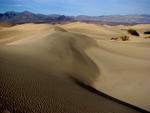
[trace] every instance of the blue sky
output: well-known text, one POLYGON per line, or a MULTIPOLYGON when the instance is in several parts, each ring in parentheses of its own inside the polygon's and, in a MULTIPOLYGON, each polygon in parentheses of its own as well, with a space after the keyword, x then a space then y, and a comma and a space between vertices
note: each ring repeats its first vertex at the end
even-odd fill
POLYGON ((74 15, 90 15, 94 16, 105 15, 116 15, 121 14, 119 15, 136 14, 150 14, 150 0, 0 0, 0 12, 11 11, 20 11, 18 12, 25 11, 29 11, 37 13, 50 14, 55 14, 74 15))

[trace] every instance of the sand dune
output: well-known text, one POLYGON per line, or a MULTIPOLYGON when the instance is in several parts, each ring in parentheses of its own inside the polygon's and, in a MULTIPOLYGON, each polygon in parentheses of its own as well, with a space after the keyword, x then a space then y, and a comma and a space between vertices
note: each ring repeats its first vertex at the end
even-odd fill
POLYGON ((0 23, 0 30, 6 28, 13 26, 13 25, 6 23, 0 23))
MULTIPOLYGON (((124 105, 104 96, 93 93, 77 84, 74 80, 77 80, 98 90, 120 100, 138 107, 148 111, 150 111, 149 99, 150 97, 149 85, 150 75, 150 60, 149 47, 150 41, 141 37, 135 37, 128 34, 126 30, 122 30, 123 26, 113 26, 99 25, 80 23, 70 23, 62 25, 34 24, 29 24, 19 25, 3 29, 0 30, 0 104, 0 112, 7 110, 14 113, 56 113, 109 113, 113 112, 118 113, 134 113, 143 112, 138 109, 134 109, 134 107, 124 105), (119 37, 124 35, 128 35, 132 38, 128 41, 124 42, 120 41, 115 41, 109 40, 113 37, 119 37)), ((138 25, 136 26, 124 26, 125 29, 133 28, 138 30, 138 25)), ((150 25, 144 25, 147 27, 141 27, 142 31, 150 29, 150 25)))
MULTIPOLYGON (((81 29, 87 29, 83 31, 87 31, 86 35, 87 34, 91 32, 87 32, 89 31, 96 31, 95 35, 99 35, 99 39, 97 41, 97 45, 99 45, 99 47, 93 47, 87 50, 86 51, 88 55, 98 66, 101 71, 101 73, 94 85, 95 88, 108 94, 112 96, 127 102, 140 107, 149 111, 150 111, 150 100, 149 102, 150 94, 149 87, 150 73, 149 68, 150 70, 150 53, 149 55, 150 40, 146 40, 141 36, 144 36, 143 32, 146 31, 150 30, 150 25, 146 25, 124 26, 119 27, 119 28, 115 26, 110 27, 108 26, 98 26, 90 25, 87 27, 88 25, 81 25, 81 26, 77 24, 75 27, 75 33, 77 28, 79 28, 79 30, 84 33, 84 32, 80 30, 81 29), (124 34, 131 37, 129 42, 122 42, 118 41, 113 42, 109 40, 101 40, 104 38, 103 35, 104 31, 102 30, 107 29, 105 34, 107 38, 110 38, 109 33, 113 33, 110 35, 118 37, 120 32, 120 35, 124 34), (128 34, 126 30, 120 31, 124 28, 125 29, 134 29, 138 31, 140 33, 141 37, 135 37, 128 34), (94 30, 97 28, 98 30, 94 30), (116 34, 114 33, 112 32, 116 32, 116 34), (109 30, 110 32, 107 31, 109 30)), ((70 25, 66 26, 70 29, 68 26, 70 25)), ((71 31, 73 31, 72 29, 71 27, 71 31)))

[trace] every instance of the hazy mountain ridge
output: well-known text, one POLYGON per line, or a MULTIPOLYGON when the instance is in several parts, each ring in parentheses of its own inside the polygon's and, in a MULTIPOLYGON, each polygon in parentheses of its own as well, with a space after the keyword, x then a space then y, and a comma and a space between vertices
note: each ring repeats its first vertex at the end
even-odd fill
POLYGON ((49 15, 40 14, 36 14, 31 12, 26 11, 22 12, 17 12, 9 11, 11 12, 0 13, 0 22, 3 23, 21 24, 22 23, 60 23, 72 21, 76 21, 91 22, 100 22, 105 23, 126 24, 139 24, 137 23, 145 24, 150 23, 150 15, 119 15, 101 16, 88 16, 84 15, 76 16, 69 16, 53 14, 49 15))
POLYGON ((52 15, 36 14, 31 12, 25 11, 23 12, 19 12, 21 13, 15 12, 8 12, 1 14, 0 15, 0 22, 12 23, 13 24, 29 23, 54 23, 58 22, 56 23, 68 21, 72 20, 71 18, 63 15, 52 15))
POLYGON ((96 21, 111 22, 126 23, 150 23, 150 15, 112 15, 108 16, 77 16, 76 18, 77 20, 90 21, 96 21))

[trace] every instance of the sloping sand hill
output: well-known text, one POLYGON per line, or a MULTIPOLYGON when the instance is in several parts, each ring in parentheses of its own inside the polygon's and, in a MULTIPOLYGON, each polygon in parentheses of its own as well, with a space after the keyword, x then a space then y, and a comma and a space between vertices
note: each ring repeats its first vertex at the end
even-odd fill
POLYGON ((100 72, 101 72, 98 78, 94 83, 94 87, 100 91, 107 93, 107 94, 134 105, 138 106, 149 111, 150 111, 150 99, 149 101, 150 95, 149 85, 150 77, 150 55, 149 51, 150 47, 150 39, 146 39, 142 38, 145 37, 144 32, 146 31, 150 31, 150 25, 146 25, 124 26, 123 25, 117 26, 108 26, 104 25, 104 26, 100 25, 98 26, 92 24, 76 23, 78 24, 73 23, 73 24, 64 25, 66 29, 75 32, 83 33, 88 35, 91 36, 96 40, 98 47, 93 47, 86 50, 86 52, 90 58, 94 61, 99 68, 100 72), (121 36, 125 35, 130 37, 130 40, 126 42, 118 41, 110 41, 111 36, 112 37, 117 37, 121 36), (139 32, 140 36, 140 37, 133 36, 128 33, 127 30, 129 29, 133 29, 139 32))
MULTIPOLYGON (((24 24, 2 29, 0 31, 0 106, 0 112, 7 110, 13 113, 112 113, 110 112, 119 113, 132 113, 147 112, 125 104, 117 102, 100 93, 97 94, 86 87, 90 86, 100 91, 120 100, 138 107, 148 111, 150 111, 149 99, 150 97, 149 85, 150 77, 150 60, 149 47, 150 40, 139 37, 132 36, 129 34, 119 26, 113 26, 99 25, 80 23, 70 23, 63 25, 33 24, 24 24), (125 42, 118 40, 117 41, 109 40, 113 37, 119 37, 124 35, 131 36, 130 40, 125 42)), ((127 26, 124 28, 136 28, 136 26, 127 26)), ((150 25, 147 25, 146 30, 150 29, 150 25)), ((141 29, 144 31, 145 28, 141 29)))

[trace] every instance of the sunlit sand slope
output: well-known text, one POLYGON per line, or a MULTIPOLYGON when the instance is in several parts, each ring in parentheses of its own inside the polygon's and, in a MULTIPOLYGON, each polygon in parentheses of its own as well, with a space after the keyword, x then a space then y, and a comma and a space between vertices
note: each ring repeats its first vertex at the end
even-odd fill
POLYGON ((122 25, 118 26, 96 25, 91 24, 79 23, 73 23, 65 25, 64 26, 65 28, 73 32, 76 32, 86 34, 96 40, 98 46, 87 49, 86 52, 91 59, 96 63, 99 68, 100 72, 101 72, 98 78, 94 83, 94 87, 100 91, 102 91, 112 96, 129 103, 140 107, 149 111, 150 111, 150 99, 149 101, 150 95, 149 85, 150 79, 150 51, 149 53, 150 45, 150 39, 144 39, 144 37, 149 36, 144 34, 145 31, 150 31, 150 25, 146 25, 124 26, 122 25), (125 36, 125 35, 130 37, 129 41, 124 42, 122 41, 113 41, 109 40, 113 37, 116 37, 125 36), (137 31, 140 35, 139 37, 135 36, 132 35, 127 32, 128 29, 133 29, 137 31))
MULTIPOLYGON (((149 78, 150 70, 150 55, 148 51, 149 49, 149 39, 137 39, 134 36, 132 40, 126 42, 118 41, 111 41, 111 37, 116 37, 124 35, 129 35, 125 30, 121 30, 120 26, 107 26, 79 23, 69 23, 71 24, 59 25, 37 24, 24 24, 2 29, 0 31, 0 105, 0 112, 9 111, 12 113, 112 113, 110 112, 119 113, 137 113, 142 112, 136 109, 114 101, 107 97, 107 98, 102 94, 94 93, 82 84, 85 84, 127 103, 132 104, 143 109, 149 110, 149 95, 150 93, 148 89, 150 77, 149 78)), ((133 27, 132 25, 127 27, 133 27)))

